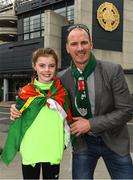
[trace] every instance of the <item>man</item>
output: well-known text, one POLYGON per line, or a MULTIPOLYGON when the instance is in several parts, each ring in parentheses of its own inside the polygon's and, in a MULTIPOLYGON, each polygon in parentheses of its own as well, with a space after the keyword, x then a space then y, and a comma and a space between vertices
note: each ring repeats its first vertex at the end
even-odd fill
MULTIPOLYGON (((71 55, 72 59, 71 67, 58 74, 63 84, 69 90, 72 107, 72 112, 75 122, 71 126, 72 137, 74 135, 73 148, 72 173, 73 179, 93 179, 94 171, 98 160, 101 156, 105 163, 109 173, 112 179, 133 179, 133 165, 129 150, 129 137, 126 123, 133 118, 133 109, 127 85, 125 81, 123 70, 120 65, 102 61, 96 60, 91 50, 93 46, 90 36, 89 30, 84 24, 76 24, 69 27, 68 31, 66 47, 68 53, 71 55)), ((11 118, 14 119, 19 115, 13 105, 11 111, 11 118)))

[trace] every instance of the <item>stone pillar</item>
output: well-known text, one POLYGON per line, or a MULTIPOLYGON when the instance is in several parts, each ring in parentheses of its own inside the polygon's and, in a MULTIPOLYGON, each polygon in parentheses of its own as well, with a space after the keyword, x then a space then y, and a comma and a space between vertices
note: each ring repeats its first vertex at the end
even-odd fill
POLYGON ((91 34, 92 26, 92 0, 84 1, 86 0, 75 0, 74 9, 74 23, 81 23, 87 25, 90 31, 90 35, 91 34))
POLYGON ((59 67, 61 67, 61 34, 62 26, 64 26, 68 24, 68 22, 66 18, 58 14, 51 10, 46 10, 44 14, 45 18, 44 31, 44 47, 48 47, 53 48, 56 52, 58 56, 59 60, 59 67))
POLYGON ((3 87, 3 101, 8 101, 8 79, 4 78, 3 87))

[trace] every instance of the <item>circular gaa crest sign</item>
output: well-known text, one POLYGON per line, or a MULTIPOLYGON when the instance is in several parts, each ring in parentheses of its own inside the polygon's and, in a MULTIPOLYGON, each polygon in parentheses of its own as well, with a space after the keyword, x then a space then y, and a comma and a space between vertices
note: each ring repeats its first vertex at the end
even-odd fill
POLYGON ((97 10, 97 18, 100 25, 104 30, 109 31, 114 31, 118 26, 120 22, 120 16, 118 11, 116 7, 111 3, 106 2, 102 4, 101 4, 97 10))

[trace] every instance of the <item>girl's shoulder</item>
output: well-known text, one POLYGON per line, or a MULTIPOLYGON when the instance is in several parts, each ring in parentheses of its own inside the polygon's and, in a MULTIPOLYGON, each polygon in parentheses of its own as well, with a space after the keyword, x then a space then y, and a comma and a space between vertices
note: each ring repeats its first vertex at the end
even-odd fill
POLYGON ((26 100, 30 97, 32 96, 32 97, 37 95, 38 93, 35 88, 30 82, 29 84, 28 84, 21 88, 21 89, 18 96, 24 100, 26 100))

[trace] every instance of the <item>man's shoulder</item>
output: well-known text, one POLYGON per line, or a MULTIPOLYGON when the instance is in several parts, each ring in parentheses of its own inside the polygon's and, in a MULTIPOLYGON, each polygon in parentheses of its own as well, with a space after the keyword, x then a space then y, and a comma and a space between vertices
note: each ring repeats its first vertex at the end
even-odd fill
POLYGON ((108 61, 97 60, 97 66, 110 73, 114 73, 112 72, 119 70, 117 69, 122 69, 121 65, 119 64, 118 64, 108 61))
POLYGON ((98 60, 97 59, 97 63, 106 68, 107 67, 108 68, 109 67, 113 67, 111 68, 115 67, 114 68, 122 65, 118 64, 108 61, 98 60))
POLYGON ((70 68, 70 67, 67 68, 58 72, 57 76, 59 77, 57 78, 62 78, 66 76, 67 76, 68 72, 69 74, 70 68))

